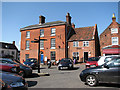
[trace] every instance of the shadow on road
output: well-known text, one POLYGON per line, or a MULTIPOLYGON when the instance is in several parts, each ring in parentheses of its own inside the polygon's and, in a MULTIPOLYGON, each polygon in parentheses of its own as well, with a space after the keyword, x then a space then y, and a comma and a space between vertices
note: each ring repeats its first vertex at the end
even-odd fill
POLYGON ((96 87, 102 86, 107 87, 111 87, 120 88, 120 84, 112 84, 104 83, 100 83, 99 86, 96 87))
POLYGON ((28 78, 32 78, 41 77, 36 73, 32 73, 32 75, 25 77, 28 78))
POLYGON ((37 85, 37 81, 27 81, 28 85, 28 87, 31 87, 37 85))
MULTIPOLYGON (((37 66, 36 68, 33 68, 33 70, 38 70, 37 66)), ((42 69, 47 69, 45 67, 41 67, 43 68, 39 68, 42 69)))

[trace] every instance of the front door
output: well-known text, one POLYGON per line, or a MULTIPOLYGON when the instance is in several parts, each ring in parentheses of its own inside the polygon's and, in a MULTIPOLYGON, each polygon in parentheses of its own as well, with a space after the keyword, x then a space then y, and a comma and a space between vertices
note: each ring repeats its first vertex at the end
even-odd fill
POLYGON ((88 60, 88 52, 84 52, 84 61, 87 60, 88 60))
POLYGON ((41 54, 41 63, 43 63, 43 60, 44 56, 45 55, 41 54))

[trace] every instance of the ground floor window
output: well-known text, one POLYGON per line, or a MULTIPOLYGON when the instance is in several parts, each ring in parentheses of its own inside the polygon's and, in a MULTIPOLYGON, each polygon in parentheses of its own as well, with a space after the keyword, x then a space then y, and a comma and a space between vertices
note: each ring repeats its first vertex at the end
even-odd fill
POLYGON ((51 61, 53 61, 54 62, 56 57, 55 52, 56 51, 51 51, 51 61))
POLYGON ((25 54, 25 59, 28 59, 29 58, 29 54, 25 54))
POLYGON ((79 60, 79 52, 73 52, 73 60, 76 59, 74 60, 79 60))

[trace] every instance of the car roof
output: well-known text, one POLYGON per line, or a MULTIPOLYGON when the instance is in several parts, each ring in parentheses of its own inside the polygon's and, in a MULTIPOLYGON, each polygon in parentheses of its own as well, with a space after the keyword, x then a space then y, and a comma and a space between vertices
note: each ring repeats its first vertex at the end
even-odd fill
POLYGON ((12 61, 12 59, 4 58, 0 58, 0 60, 3 60, 12 61))
POLYGON ((120 55, 108 55, 106 56, 100 56, 103 57, 120 57, 120 55))

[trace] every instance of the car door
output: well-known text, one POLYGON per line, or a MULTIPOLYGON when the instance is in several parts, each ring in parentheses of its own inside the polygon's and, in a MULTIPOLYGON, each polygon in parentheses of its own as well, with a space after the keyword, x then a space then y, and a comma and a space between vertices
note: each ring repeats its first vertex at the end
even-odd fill
POLYGON ((107 63, 107 67, 103 67, 101 70, 104 70, 102 71, 101 71, 99 77, 100 75, 100 79, 104 82, 115 82, 120 83, 120 58, 116 58, 118 59, 115 59, 107 63))

